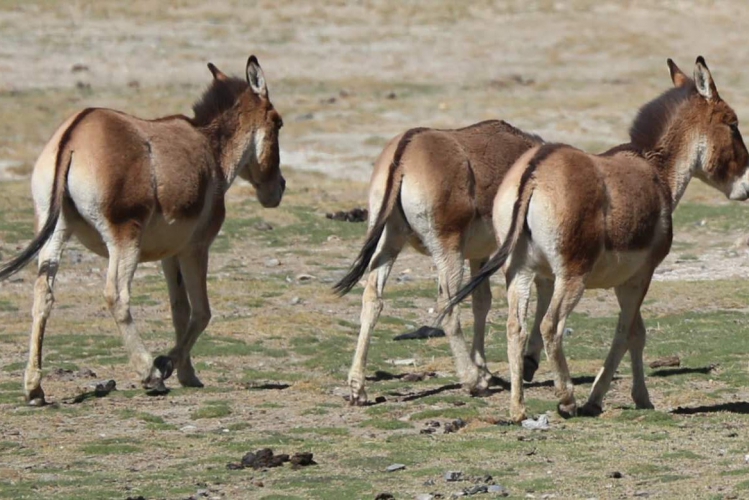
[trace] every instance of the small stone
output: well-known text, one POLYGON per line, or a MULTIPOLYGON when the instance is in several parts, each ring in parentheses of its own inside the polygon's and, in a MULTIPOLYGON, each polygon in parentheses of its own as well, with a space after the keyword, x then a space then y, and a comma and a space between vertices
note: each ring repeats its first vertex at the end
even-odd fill
POLYGON ((257 222, 253 227, 257 230, 260 231, 270 231, 274 229, 272 225, 267 222, 263 221, 259 221, 261 222, 257 222))
POLYGON ((386 468, 386 472, 394 472, 399 470, 403 470, 406 468, 405 464, 392 464, 386 468))
POLYGON ((302 299, 299 297, 293 297, 290 302, 291 305, 298 305, 302 303, 302 299))
POLYGON ((749 454, 746 454, 744 458, 745 462, 745 463, 749 463, 749 454))
POLYGON ((544 413, 536 420, 530 418, 522 421, 521 424, 523 428, 531 430, 549 430, 549 425, 548 418, 544 413))
POLYGON ((434 500, 434 495, 430 494, 418 494, 415 498, 415 500, 434 500))
POLYGON ((395 500, 395 497, 390 493, 385 492, 378 494, 375 498, 375 500, 395 500))
POLYGON ((622 473, 618 471, 612 471, 614 472, 610 472, 608 475, 609 478, 614 478, 619 479, 623 477, 622 473))
POLYGON ((670 356, 658 359, 650 363, 649 365, 651 369, 666 367, 680 367, 680 360, 679 356, 673 355, 675 356, 670 356))
POLYGON ((264 265, 267 267, 276 267, 281 265, 281 263, 279 259, 275 258, 271 258, 266 260, 265 259, 264 265))
POLYGON ((575 331, 571 328, 567 327, 568 328, 565 328, 563 333, 564 337, 571 337, 574 332, 575 331))
POLYGON ((462 479, 462 474, 464 474, 460 471, 449 471, 445 473, 444 477, 445 481, 450 482, 454 482, 458 481, 462 479))
POLYGON ((460 418, 446 424, 444 428, 444 433, 447 434, 455 432, 463 428, 467 425, 465 421, 460 418))
POLYGON ((478 494, 487 493, 488 491, 488 486, 486 485, 476 485, 472 487, 463 491, 468 496, 476 495, 478 494))
POLYGON ((386 95, 386 98, 392 100, 397 98, 397 94, 395 92, 391 92, 386 95))
POLYGON ((422 484, 425 486, 433 486, 436 484, 434 479, 429 479, 422 484))
POLYGON ((188 432, 193 431, 197 429, 197 427, 193 425, 187 425, 179 429, 183 432, 188 432))
POLYGON ((305 282, 309 282, 316 279, 316 277, 312 275, 304 273, 299 274, 295 276, 296 281, 300 282, 301 283, 305 282))
POLYGON ((489 485, 487 491, 488 493, 498 495, 504 497, 509 496, 509 492, 504 486, 498 485, 489 485))

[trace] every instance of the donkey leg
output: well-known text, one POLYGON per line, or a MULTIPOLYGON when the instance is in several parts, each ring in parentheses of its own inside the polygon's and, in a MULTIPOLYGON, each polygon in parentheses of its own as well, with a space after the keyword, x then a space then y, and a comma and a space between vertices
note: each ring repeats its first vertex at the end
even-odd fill
POLYGON ((525 271, 518 271, 510 267, 506 273, 508 307, 507 328, 507 341, 508 359, 510 367, 511 389, 510 418, 515 422, 520 422, 526 418, 527 414, 524 399, 524 394, 522 377, 523 359, 523 350, 527 341, 526 317, 531 293, 532 273, 525 271))
POLYGON ((574 394, 574 387, 563 350, 563 334, 566 320, 583 295, 585 288, 584 281, 580 278, 565 279, 558 276, 554 284, 554 290, 548 310, 541 323, 541 330, 547 355, 553 369, 556 395, 559 401, 558 406, 558 413, 565 417, 576 416, 577 410, 574 394))
POLYGON ((632 359, 633 382, 632 395, 638 408, 652 408, 644 380, 644 370, 642 358, 642 353, 645 343, 645 329, 640 314, 639 309, 649 286, 652 273, 647 273, 646 278, 636 277, 615 289, 621 310, 614 339, 604 365, 597 376, 587 402, 580 413, 594 417, 602 412, 602 404, 603 398, 608 390, 616 370, 628 348, 632 359))
MULTIPOLYGON (((491 384, 493 376, 491 372, 487 368, 485 356, 485 341, 486 319, 491 306, 492 297, 490 284, 487 279, 479 285, 472 293, 472 310, 474 318, 474 333, 471 351, 471 358, 473 362, 479 369, 481 376, 475 392, 485 392, 491 384)), ((475 275, 485 263, 487 259, 470 259, 471 276, 475 275)))
POLYGON ((348 376, 348 383, 350 390, 350 405, 362 405, 368 400, 365 388, 365 369, 371 336, 383 308, 382 294, 393 265, 404 244, 404 239, 400 236, 401 232, 388 223, 384 231, 370 265, 371 272, 368 277, 362 297, 362 308, 360 316, 360 330, 353 360, 348 376))
POLYGON ((185 371, 180 364, 181 360, 174 356, 174 352, 178 346, 185 342, 191 310, 186 289, 184 280, 177 257, 170 257, 162 261, 162 267, 167 283, 169 292, 173 326, 175 330, 175 346, 170 354, 170 357, 176 365, 178 376, 180 382, 185 371))
POLYGON ((104 295, 109 309, 117 325, 130 359, 131 364, 140 378, 144 389, 162 391, 166 389, 162 381, 171 374, 171 364, 158 367, 154 366, 152 356, 145 346, 135 326, 130 309, 130 300, 131 284, 139 259, 139 235, 133 237, 108 244, 109 262, 104 295))
POLYGON ((44 391, 41 386, 42 370, 42 345, 47 321, 51 313, 54 301, 53 286, 64 244, 70 236, 70 232, 65 228, 63 218, 61 217, 51 237, 40 251, 38 269, 38 275, 35 283, 34 292, 33 316, 29 347, 29 357, 24 376, 24 392, 26 400, 30 406, 42 406, 46 404, 44 391))
POLYGON ((176 362, 178 380, 182 386, 191 387, 203 387, 202 383, 196 375, 191 360, 190 353, 199 336, 209 324, 211 317, 211 313, 207 290, 208 253, 207 248, 195 248, 186 253, 179 256, 179 265, 184 282, 184 286, 190 305, 190 313, 184 337, 177 339, 177 343, 168 356, 176 362))
MULTIPOLYGON (((481 393, 480 382, 481 378, 479 369, 470 356, 467 345, 462 332, 459 320, 459 308, 456 304, 453 310, 446 314, 443 324, 446 335, 449 341, 454 360, 459 378, 464 388, 471 394, 481 393)), ((445 306, 449 301, 454 293, 458 291, 461 284, 463 273, 463 256, 459 250, 452 250, 444 246, 437 252, 433 252, 433 257, 438 269, 439 284, 438 289, 438 305, 440 310, 444 310, 445 306)))
POLYGON ((553 292, 553 281, 538 277, 535 280, 537 292, 537 303, 534 322, 529 341, 526 347, 523 362, 523 378, 527 383, 532 381, 540 363, 540 356, 543 349, 543 340, 540 328, 543 319, 549 306, 553 292))

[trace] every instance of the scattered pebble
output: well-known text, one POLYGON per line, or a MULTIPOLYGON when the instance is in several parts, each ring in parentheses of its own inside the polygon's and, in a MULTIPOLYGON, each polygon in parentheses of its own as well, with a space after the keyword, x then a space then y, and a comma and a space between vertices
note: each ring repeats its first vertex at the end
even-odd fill
POLYGON ((302 303, 302 299, 299 297, 293 297, 290 302, 291 305, 298 305, 302 303))
POLYGON ((281 263, 279 259, 275 258, 271 258, 266 260, 265 259, 264 265, 267 267, 276 267, 281 265, 281 263))
POLYGON ((450 482, 454 482, 459 481, 462 479, 463 473, 460 471, 449 471, 445 473, 444 477, 445 481, 450 482))
POLYGON ((270 231, 274 229, 274 227, 270 224, 269 223, 264 221, 259 221, 261 222, 258 222, 253 226, 255 230, 262 231, 270 231))
POLYGON ((539 416, 537 420, 530 418, 522 421, 521 424, 523 428, 531 430, 546 430, 550 429, 547 415, 544 414, 539 416))
POLYGON ((509 492, 504 486, 498 485, 489 485, 488 488, 488 493, 501 496, 504 497, 509 496, 509 492))
POLYGON ((390 360, 390 363, 396 366, 411 366, 416 364, 416 362, 414 358, 408 358, 406 359, 402 359, 390 360))
POLYGON ((326 218, 337 221, 352 222, 365 222, 368 217, 368 210, 361 208, 355 208, 348 211, 339 211, 330 213, 326 213, 326 218))
POLYGON ((193 425, 187 425, 179 429, 183 432, 188 432, 193 431, 197 429, 197 427, 193 425))
POLYGON ((468 424, 463 420, 459 418, 451 422, 448 422, 444 427, 444 433, 447 434, 456 432, 464 427, 468 424))
POLYGON ((622 473, 618 471, 613 471, 615 472, 610 472, 608 475, 609 478, 614 478, 619 479, 623 477, 622 473))
POLYGON ((386 472, 394 472, 399 470, 403 470, 406 468, 405 464, 392 464, 386 468, 386 472))
POLYGON ((675 356, 670 356, 658 359, 650 363, 649 366, 652 369, 664 367, 679 367, 681 362, 679 356, 673 355, 675 356))
POLYGON ((296 281, 301 282, 299 283, 305 282, 309 282, 316 279, 316 277, 312 275, 304 273, 299 274, 295 276, 296 281))
POLYGON ((435 499, 434 495, 430 494, 419 494, 414 498, 417 500, 433 500, 435 499))
POLYGON ((396 99, 397 98, 397 94, 396 93, 391 91, 391 92, 386 95, 386 98, 392 100, 396 99))
POLYGON ((89 71, 89 67, 87 65, 80 63, 75 63, 71 68, 71 72, 75 73, 80 72, 84 72, 89 71))

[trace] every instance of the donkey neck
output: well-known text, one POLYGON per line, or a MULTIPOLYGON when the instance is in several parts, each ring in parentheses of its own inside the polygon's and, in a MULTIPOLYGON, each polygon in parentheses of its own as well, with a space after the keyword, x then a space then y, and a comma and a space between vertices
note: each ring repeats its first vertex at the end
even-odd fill
POLYGON ((677 119, 675 123, 661 139, 652 151, 646 152, 646 156, 654 163, 661 179, 669 189, 672 209, 675 210, 693 176, 702 169, 707 151, 707 141, 702 135, 693 133, 684 133, 678 130, 681 126, 677 119))
POLYGON ((234 132, 238 129, 235 122, 236 118, 223 113, 209 123, 198 128, 205 136, 208 142, 211 154, 214 160, 219 174, 223 181, 223 189, 225 193, 237 177, 241 165, 247 160, 242 153, 249 148, 244 148, 238 147, 234 132))

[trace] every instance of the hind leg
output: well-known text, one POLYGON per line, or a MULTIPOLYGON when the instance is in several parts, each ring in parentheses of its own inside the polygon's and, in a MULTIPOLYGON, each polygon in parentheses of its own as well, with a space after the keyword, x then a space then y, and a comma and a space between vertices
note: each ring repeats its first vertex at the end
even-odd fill
POLYGON ((68 239, 70 234, 61 216, 53 233, 40 252, 38 262, 38 274, 34 288, 34 301, 32 313, 33 316, 29 347, 29 356, 24 376, 24 394, 29 405, 36 406, 42 406, 46 404, 44 391, 41 386, 42 371, 42 345, 47 321, 51 313, 54 301, 53 286, 64 244, 68 239))
MULTIPOLYGON (((481 374, 479 382, 475 389, 476 393, 486 392, 491 382, 493 377, 486 364, 485 353, 485 341, 486 321, 488 313, 491 307, 492 295, 489 281, 485 280, 472 292, 472 310, 474 318, 474 333, 471 351, 471 358, 473 362, 478 368, 481 374)), ((487 259, 470 259, 471 276, 475 275, 481 268, 486 263, 487 259)))
POLYGON ((393 225, 388 224, 385 228, 370 265, 370 271, 362 297, 362 307, 360 317, 360 330, 355 353, 348 377, 348 383, 350 390, 350 405, 361 405, 367 401, 367 396, 365 388, 365 370, 372 333, 378 320, 383 307, 382 294, 393 265, 405 242, 404 238, 393 225))
POLYGON ((109 256, 109 262, 104 295, 110 312, 115 320, 130 358, 130 363, 140 378, 144 389, 161 391, 166 390, 162 380, 169 377, 172 369, 171 363, 159 367, 153 366, 153 360, 137 331, 130 310, 130 300, 131 284, 139 259, 140 250, 139 248, 140 234, 134 223, 130 228, 118 228, 120 238, 107 240, 107 245, 109 256))
POLYGON ((538 277, 537 276, 535 281, 537 292, 537 303, 534 322, 528 343, 526 347, 523 362, 523 380, 527 382, 531 382, 539 366, 541 353, 543 349, 543 340, 540 328, 543 319, 549 306, 553 292, 553 281, 538 277))
POLYGON ((558 411, 563 416, 576 416, 577 410, 574 394, 574 387, 563 350, 563 333, 567 318, 577 304, 584 293, 585 287, 582 278, 577 277, 564 279, 558 276, 554 283, 554 290, 549 307, 541 323, 541 330, 548 359, 552 367, 556 393, 558 400, 558 411))
POLYGON ((527 341, 528 334, 526 324, 526 318, 531 292, 531 286, 533 279, 533 275, 531 271, 509 267, 506 275, 508 308, 507 325, 506 329, 508 358, 510 369, 511 395, 510 418, 515 422, 519 422, 525 419, 527 415, 524 400, 524 395, 522 379, 523 355, 523 349, 527 341))
MULTIPOLYGON (((459 308, 457 304, 453 309, 445 314, 443 323, 445 332, 451 348, 458 376, 463 386, 469 393, 474 394, 481 392, 480 383, 481 378, 479 369, 472 359, 462 332, 459 320, 459 308)), ((461 245, 445 242, 432 252, 438 271, 439 284, 438 289, 438 305, 440 310, 444 311, 451 298, 459 289, 463 274, 463 256, 459 249, 461 245)))

